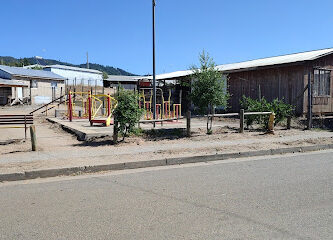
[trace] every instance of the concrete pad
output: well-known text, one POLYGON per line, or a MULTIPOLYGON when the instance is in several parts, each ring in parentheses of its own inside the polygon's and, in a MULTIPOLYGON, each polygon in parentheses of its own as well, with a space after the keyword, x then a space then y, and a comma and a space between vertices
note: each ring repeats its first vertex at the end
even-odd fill
POLYGON ((93 138, 112 137, 113 133, 113 127, 111 126, 108 127, 95 125, 94 126, 90 126, 88 119, 76 119, 71 122, 70 121, 66 119, 54 118, 48 118, 46 119, 52 123, 54 123, 60 125, 64 130, 76 135, 79 141, 87 141, 95 139, 93 138))

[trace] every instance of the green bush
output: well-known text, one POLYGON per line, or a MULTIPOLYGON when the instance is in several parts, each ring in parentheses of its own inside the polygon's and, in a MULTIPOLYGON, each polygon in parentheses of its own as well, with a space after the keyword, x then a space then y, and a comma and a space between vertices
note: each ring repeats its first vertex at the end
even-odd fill
POLYGON ((133 92, 134 91, 129 91, 122 89, 120 89, 119 93, 116 97, 116 98, 118 102, 117 106, 113 113, 117 120, 118 124, 118 130, 124 138, 129 134, 127 133, 136 133, 136 131, 135 127, 138 122, 143 114, 143 110, 139 108, 139 95, 133 92))
MULTIPOLYGON (((287 118, 287 117, 292 115, 294 108, 292 105, 284 103, 284 101, 283 100, 275 99, 271 102, 268 102, 264 97, 259 100, 248 97, 243 96, 241 100, 240 99, 240 104, 241 108, 245 110, 245 112, 273 112, 275 115, 275 124, 277 124, 281 122, 287 118)), ((269 116, 267 115, 253 115, 249 116, 246 116, 246 123, 248 127, 252 125, 253 123, 257 123, 265 126, 266 127, 268 123, 269 116)))

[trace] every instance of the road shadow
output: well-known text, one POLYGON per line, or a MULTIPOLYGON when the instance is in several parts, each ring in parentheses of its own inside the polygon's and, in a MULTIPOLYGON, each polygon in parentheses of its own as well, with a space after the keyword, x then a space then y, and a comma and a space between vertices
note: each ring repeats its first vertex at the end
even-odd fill
POLYGON ((155 129, 145 130, 142 134, 143 138, 147 140, 153 141, 162 140, 172 140, 177 139, 186 138, 186 129, 180 128, 174 128, 172 129, 155 129))
POLYGON ((71 146, 78 147, 94 147, 107 146, 114 145, 114 144, 113 140, 109 139, 104 139, 100 140, 96 139, 96 140, 80 142, 81 143, 74 144, 71 146))

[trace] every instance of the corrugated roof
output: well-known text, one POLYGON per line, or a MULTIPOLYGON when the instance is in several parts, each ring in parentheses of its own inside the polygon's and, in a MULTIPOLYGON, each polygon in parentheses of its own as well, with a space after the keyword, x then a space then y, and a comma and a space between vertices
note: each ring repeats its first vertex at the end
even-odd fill
POLYGON ((52 72, 40 70, 27 69, 20 67, 15 67, 0 65, 0 70, 6 72, 11 75, 18 76, 29 77, 33 77, 47 79, 64 80, 64 78, 52 72))
MULTIPOLYGON (((163 80, 176 78, 188 76, 193 74, 193 71, 191 70, 186 70, 182 71, 178 71, 169 73, 165 73, 156 75, 156 80, 163 80)), ((145 76, 147 77, 142 77, 139 79, 147 79, 151 80, 154 78, 151 76, 145 76)))
POLYGON ((51 65, 44 67, 47 68, 54 68, 68 70, 76 71, 85 72, 93 73, 102 74, 102 72, 97 70, 84 68, 75 67, 63 65, 51 65))
POLYGON ((304 52, 300 53, 284 55, 280 56, 265 58, 248 61, 236 63, 228 64, 221 65, 217 66, 217 69, 223 71, 231 71, 244 70, 267 66, 270 66, 283 64, 301 62, 314 60, 327 55, 333 53, 333 48, 328 48, 330 49, 325 49, 313 51, 304 52))
POLYGON ((16 87, 28 87, 28 84, 22 81, 17 80, 13 80, 12 78, 12 80, 4 79, 0 78, 0 86, 16 87))
POLYGON ((138 76, 132 76, 116 75, 108 75, 108 79, 106 79, 106 81, 115 82, 131 82, 136 81, 142 77, 138 76))
MULTIPOLYGON (((319 58, 333 53, 333 48, 325 49, 305 52, 285 55, 260 59, 242 62, 229 64, 217 65, 217 69, 224 72, 229 72, 242 71, 254 69, 261 67, 278 65, 292 63, 315 60, 319 58)), ((156 75, 156 80, 162 80, 178 78, 188 76, 193 74, 193 70, 186 70, 182 71, 167 73, 156 75)), ((142 79, 147 79, 152 80, 152 75, 147 77, 142 77, 142 79)))

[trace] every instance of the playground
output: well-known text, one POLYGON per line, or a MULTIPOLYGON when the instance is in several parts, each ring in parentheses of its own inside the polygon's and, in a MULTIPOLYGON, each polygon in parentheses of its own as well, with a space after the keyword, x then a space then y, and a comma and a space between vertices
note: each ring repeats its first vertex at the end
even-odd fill
MULTIPOLYGON (((109 94, 95 94, 91 91, 81 92, 72 91, 69 89, 66 95, 60 97, 52 102, 34 110, 31 113, 39 112, 48 116, 54 114, 55 118, 66 120, 70 122, 77 122, 80 127, 85 126, 84 121, 88 122, 92 126, 99 126, 108 127, 112 125, 114 121, 113 117, 113 113, 117 105, 117 99, 109 94)), ((182 90, 178 91, 178 96, 173 96, 172 93, 175 90, 170 88, 166 91, 161 88, 157 88, 156 111, 156 120, 164 120, 160 122, 173 123, 176 119, 176 123, 179 124, 179 120, 183 118, 182 113, 182 90)), ((139 97, 138 102, 139 108, 143 110, 144 113, 142 119, 148 121, 153 119, 153 108, 152 104, 153 92, 152 88, 144 87, 136 91, 139 97)), ((63 125, 66 121, 61 121, 63 125)))
MULTIPOLYGON (((67 88, 67 94, 58 98, 53 101, 30 112, 30 114, 40 114, 47 117, 45 118, 52 123, 57 124, 64 130, 73 134, 80 140, 85 141, 103 137, 110 137, 113 133, 113 128, 111 127, 114 123, 114 111, 118 103, 114 96, 109 95, 111 94, 94 93, 90 91, 77 92, 67 88)), ((153 125, 153 108, 152 104, 153 92, 152 88, 145 86, 135 91, 138 96, 138 107, 143 110, 143 116, 137 127, 145 130, 153 128, 160 129, 181 129, 187 126, 183 118, 182 113, 182 89, 175 87, 163 88, 161 87, 157 88, 156 111, 156 117, 157 123, 153 125)), ((199 128, 204 127, 204 121, 199 120, 195 120, 193 126, 199 128)))

